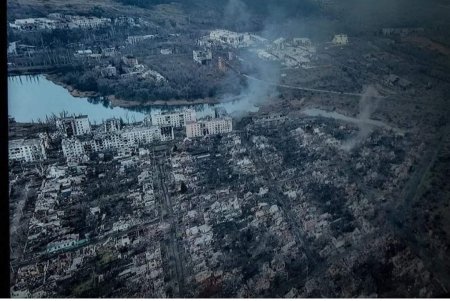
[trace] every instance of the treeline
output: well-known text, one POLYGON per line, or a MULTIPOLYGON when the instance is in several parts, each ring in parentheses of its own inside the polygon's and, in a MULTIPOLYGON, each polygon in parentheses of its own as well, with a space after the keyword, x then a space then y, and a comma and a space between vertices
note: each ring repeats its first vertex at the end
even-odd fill
POLYGON ((80 70, 67 72, 59 75, 59 80, 81 91, 94 91, 103 96, 114 95, 118 98, 130 101, 141 102, 139 103, 155 100, 163 100, 180 99, 193 100, 201 98, 214 97, 226 90, 229 93, 238 93, 242 87, 240 81, 221 81, 221 76, 215 76, 211 73, 207 74, 202 73, 209 67, 205 66, 199 66, 197 70, 195 68, 189 69, 176 69, 176 66, 172 66, 157 71, 162 73, 166 78, 168 82, 157 82, 152 79, 146 79, 134 77, 130 78, 107 78, 101 77, 97 71, 84 71, 80 70))
POLYGON ((162 4, 178 3, 182 4, 186 7, 201 7, 203 6, 214 7, 220 10, 224 10, 228 6, 239 5, 243 4, 250 13, 260 14, 263 16, 268 16, 274 14, 273 9, 275 8, 289 15, 296 14, 308 15, 310 13, 318 11, 319 6, 318 6, 316 1, 310 0, 267 0, 263 1, 259 0, 242 0, 238 1, 216 0, 115 0, 124 5, 131 5, 145 8, 149 8, 155 5, 162 4))
POLYGON ((171 0, 116 0, 120 3, 127 5, 131 5, 143 8, 149 8, 155 5, 162 4, 169 4, 175 1, 171 0))

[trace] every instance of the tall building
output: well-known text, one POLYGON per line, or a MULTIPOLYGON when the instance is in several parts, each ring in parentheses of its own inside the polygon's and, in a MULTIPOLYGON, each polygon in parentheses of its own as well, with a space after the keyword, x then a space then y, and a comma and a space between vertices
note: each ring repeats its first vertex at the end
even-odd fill
POLYGON ((170 125, 174 127, 183 127, 188 122, 196 121, 196 114, 195 110, 189 109, 188 109, 181 112, 169 113, 158 114, 153 116, 151 116, 152 125, 170 125))
POLYGON ((214 114, 215 118, 220 118, 227 117, 228 115, 228 114, 225 108, 221 107, 216 107, 214 110, 214 114))
POLYGON ((113 132, 106 132, 99 133, 93 137, 86 136, 82 137, 75 137, 67 138, 62 140, 62 150, 65 157, 69 160, 75 160, 85 155, 87 155, 93 152, 100 152, 106 150, 119 150, 129 148, 136 148, 142 144, 149 144, 155 141, 168 141, 174 139, 173 128, 172 126, 152 126, 148 127, 133 127, 125 128, 119 131, 113 132))
POLYGON ((70 138, 68 139, 63 139, 61 143, 62 144, 62 148, 63 154, 66 158, 70 158, 70 159, 79 157, 85 154, 85 152, 84 143, 80 140, 76 138, 70 138))
POLYGON ((104 128, 105 132, 115 132, 121 130, 122 127, 121 120, 116 118, 109 118, 111 119, 107 119, 104 123, 104 128))
POLYGON ((91 133, 91 129, 88 117, 87 115, 81 115, 76 117, 68 117, 57 120, 56 125, 59 130, 67 137, 78 136, 91 133))
POLYGON ((221 133, 227 133, 232 131, 232 121, 231 117, 226 117, 222 118, 218 118, 206 120, 200 120, 196 122, 190 122, 186 123, 186 136, 189 138, 196 137, 200 137, 209 135, 213 135, 221 133))
POLYGON ((46 159, 46 153, 43 141, 42 139, 20 139, 18 140, 13 140, 9 141, 9 160, 13 160, 29 162, 41 160, 46 159))
POLYGON ((166 141, 173 139, 173 130, 168 131, 165 127, 154 126, 149 127, 135 127, 126 129, 120 133, 121 138, 129 144, 129 146, 136 146, 141 143, 145 144, 146 143, 150 143, 155 140, 166 141))

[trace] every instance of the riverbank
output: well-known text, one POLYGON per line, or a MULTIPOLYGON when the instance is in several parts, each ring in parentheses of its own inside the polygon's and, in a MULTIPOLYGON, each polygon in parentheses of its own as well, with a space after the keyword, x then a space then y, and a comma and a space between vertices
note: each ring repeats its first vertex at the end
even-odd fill
POLYGON ((97 92, 93 91, 83 91, 76 89, 72 86, 66 84, 58 80, 56 76, 53 74, 44 74, 44 77, 55 84, 64 88, 74 97, 83 98, 94 97, 98 97, 101 95, 97 92))
POLYGON ((113 107, 116 106, 126 108, 146 106, 176 106, 189 105, 208 104, 212 105, 221 103, 215 99, 210 98, 204 99, 198 99, 190 101, 188 100, 179 100, 175 99, 169 100, 159 100, 143 102, 137 102, 129 101, 117 98, 113 94, 107 97, 113 107))
MULTIPOLYGON (((157 100, 142 102, 130 101, 118 98, 114 95, 105 96, 110 102, 111 107, 131 108, 135 107, 156 106, 174 106, 193 105, 206 104, 213 105, 221 103, 217 99, 213 98, 209 98, 190 100, 181 100, 177 99, 165 100, 157 100)), ((94 97, 98 97, 102 96, 98 92, 92 91, 82 91, 77 89, 58 80, 54 74, 44 74, 44 77, 55 84, 60 86, 64 88, 74 97, 85 98, 94 97)))

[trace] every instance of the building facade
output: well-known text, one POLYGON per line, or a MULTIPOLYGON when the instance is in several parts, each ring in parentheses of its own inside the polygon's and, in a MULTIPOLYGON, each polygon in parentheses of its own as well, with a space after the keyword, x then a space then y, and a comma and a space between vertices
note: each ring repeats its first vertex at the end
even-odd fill
POLYGON ((348 43, 348 36, 344 34, 338 34, 340 35, 335 35, 332 41, 333 44, 338 45, 347 45, 348 43))
POLYGON ((76 138, 70 138, 66 139, 63 139, 61 145, 62 143, 62 149, 64 157, 68 158, 68 159, 81 157, 82 156, 86 153, 85 148, 85 143, 76 138))
POLYGON ((147 39, 151 39, 155 38, 155 35, 141 35, 137 36, 128 36, 126 42, 133 45, 147 39))
POLYGON ((191 122, 196 121, 196 114, 195 110, 189 109, 188 109, 181 112, 173 113, 169 113, 159 114, 152 116, 151 115, 151 119, 152 125, 165 126, 169 125, 175 127, 184 127, 187 122, 191 122))
POLYGON ((9 160, 12 160, 30 162, 42 160, 46 159, 46 153, 43 141, 42 139, 20 139, 18 140, 11 140, 9 143, 9 150, 8 154, 9 160))
POLYGON ((131 148, 131 149, 136 148, 143 144, 149 144, 156 141, 169 141, 174 139, 173 127, 169 126, 151 126, 149 127, 133 127, 125 128, 119 131, 98 133, 92 137, 84 137, 80 138, 76 137, 67 138, 62 140, 62 148, 63 154, 69 161, 76 160, 93 152, 99 152, 107 150, 119 150, 131 148))
POLYGON ((82 115, 75 117, 70 117, 62 118, 56 121, 56 125, 60 132, 66 137, 78 136, 91 133, 91 128, 89 120, 87 115, 82 115))
POLYGON ((194 50, 193 53, 193 60, 198 63, 202 65, 206 65, 212 61, 212 54, 211 50, 207 49, 208 50, 194 50))
POLYGON ((101 75, 105 77, 113 77, 117 75, 117 72, 116 67, 109 65, 101 70, 101 75))
POLYGON ((107 132, 113 132, 120 131, 122 127, 122 124, 120 119, 114 118, 109 118, 111 119, 107 119, 104 123, 104 131, 107 132))
POLYGON ((201 137, 209 135, 213 135, 221 133, 228 133, 232 131, 232 121, 231 117, 226 117, 222 118, 218 118, 207 120, 202 120, 195 122, 190 122, 186 123, 186 136, 189 138, 197 137, 201 137))

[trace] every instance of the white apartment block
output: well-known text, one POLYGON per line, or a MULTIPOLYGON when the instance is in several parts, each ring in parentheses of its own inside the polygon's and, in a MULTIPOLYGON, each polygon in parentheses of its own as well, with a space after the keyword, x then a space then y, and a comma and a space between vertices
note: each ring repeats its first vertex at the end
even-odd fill
POLYGON ((10 160, 15 160, 29 162, 45 159, 47 158, 45 149, 44 144, 42 139, 20 139, 18 140, 11 140, 9 143, 9 156, 8 156, 10 160))
POLYGON ((165 126, 169 125, 175 127, 182 127, 189 122, 195 122, 196 120, 196 114, 195 110, 189 109, 188 109, 181 112, 157 114, 153 116, 151 116, 151 119, 152 125, 165 126))
POLYGON ((249 47, 259 44, 267 42, 267 40, 259 36, 248 33, 244 33, 234 32, 226 30, 221 29, 217 29, 210 32, 208 39, 214 43, 224 44, 230 46, 234 48, 249 47))
POLYGON ((68 117, 57 120, 56 125, 61 132, 67 137, 78 136, 91 133, 91 129, 88 117, 85 115, 79 115, 81 116, 73 117, 68 117))
POLYGON ((228 133, 232 131, 232 121, 231 117, 226 117, 222 118, 219 118, 207 120, 200 120, 196 122, 190 122, 186 124, 186 136, 189 138, 196 137, 200 137, 209 135, 213 135, 221 133, 228 133))
POLYGON ((153 126, 149 127, 129 127, 119 131, 106 133, 100 133, 91 139, 80 139, 74 137, 62 140, 62 150, 64 155, 69 161, 72 160, 77 159, 92 152, 98 152, 106 150, 120 150, 126 148, 135 148, 142 144, 148 144, 157 141, 168 141, 174 139, 173 128, 170 126, 165 126, 161 127, 157 126, 153 126))
POLYGON ((130 145, 136 146, 141 143, 150 143, 155 140, 166 141, 173 139, 173 130, 171 130, 170 134, 163 134, 163 129, 158 126, 153 126, 149 127, 132 128, 126 129, 121 133, 121 138, 128 143, 129 147, 130 145))

